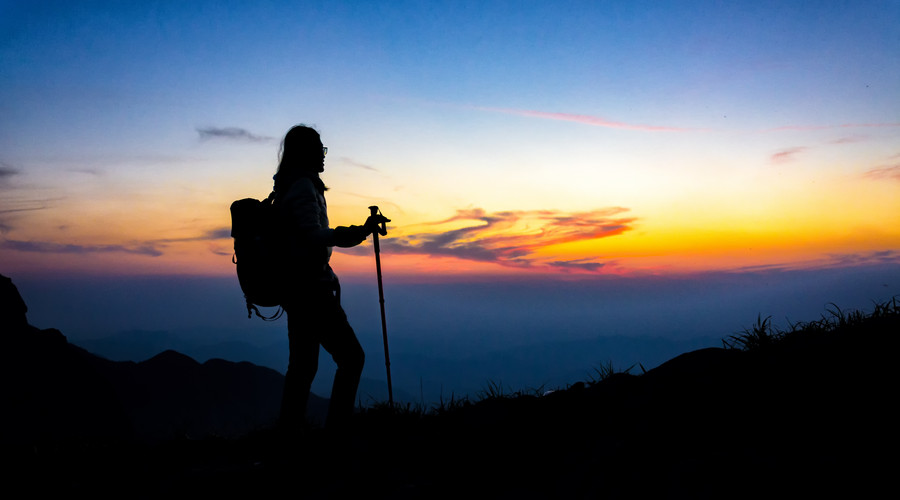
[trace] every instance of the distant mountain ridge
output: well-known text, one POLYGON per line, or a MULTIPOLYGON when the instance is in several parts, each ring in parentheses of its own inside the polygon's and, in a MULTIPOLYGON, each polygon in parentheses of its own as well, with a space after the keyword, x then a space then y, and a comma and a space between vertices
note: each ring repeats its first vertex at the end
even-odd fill
MULTIPOLYGON (((644 336, 602 335, 579 339, 560 339, 549 330, 544 336, 545 341, 475 352, 467 355, 458 346, 429 343, 427 339, 391 338, 391 350, 394 400, 419 404, 431 404, 450 396, 476 396, 490 380, 512 388, 558 388, 594 376, 598 362, 611 363, 618 369, 632 368, 632 373, 648 370, 681 353, 701 348, 721 345, 721 339, 714 337, 694 337, 683 339, 644 336)), ((287 341, 268 344, 259 344, 231 339, 201 342, 187 332, 180 335, 166 331, 129 330, 107 337, 77 340, 76 344, 92 353, 117 361, 138 361, 145 360, 165 350, 173 349, 201 361, 216 358, 234 361, 248 361, 257 365, 273 368, 283 373, 287 359, 287 341)), ((374 378, 374 370, 384 374, 379 352, 375 349, 366 360, 372 379, 363 374, 358 397, 363 406, 368 406, 388 399, 386 380, 374 378)), ((335 367, 327 355, 323 355, 313 389, 316 394, 328 395, 335 367)))

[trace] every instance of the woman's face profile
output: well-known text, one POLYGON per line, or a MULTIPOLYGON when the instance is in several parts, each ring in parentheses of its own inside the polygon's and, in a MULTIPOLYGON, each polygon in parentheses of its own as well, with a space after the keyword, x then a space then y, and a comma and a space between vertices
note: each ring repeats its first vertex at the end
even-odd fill
POLYGON ((302 163, 306 167, 318 172, 324 172, 324 166, 325 150, 318 134, 304 130, 301 134, 299 130, 288 134, 285 144, 285 150, 290 151, 291 155, 302 163))
MULTIPOLYGON (((311 164, 315 164, 318 172, 324 172, 325 149, 320 139, 317 139, 314 144, 310 141, 308 156, 310 159, 311 164)), ((304 152, 305 158, 307 153, 304 152)))

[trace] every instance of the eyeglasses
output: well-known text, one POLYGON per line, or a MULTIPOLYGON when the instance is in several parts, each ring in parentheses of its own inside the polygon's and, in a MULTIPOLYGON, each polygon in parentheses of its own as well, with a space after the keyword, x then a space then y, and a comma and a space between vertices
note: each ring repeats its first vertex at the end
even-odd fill
POLYGON ((323 156, 326 156, 328 151, 328 149, 327 147, 323 147, 322 150, 323 156))

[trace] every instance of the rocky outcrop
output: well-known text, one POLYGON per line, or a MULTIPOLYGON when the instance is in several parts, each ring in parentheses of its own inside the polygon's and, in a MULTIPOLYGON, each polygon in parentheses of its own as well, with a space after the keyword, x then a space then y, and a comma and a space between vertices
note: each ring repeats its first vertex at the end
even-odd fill
POLYGON ((10 278, 0 275, 0 331, 6 332, 17 331, 27 327, 27 306, 10 278))

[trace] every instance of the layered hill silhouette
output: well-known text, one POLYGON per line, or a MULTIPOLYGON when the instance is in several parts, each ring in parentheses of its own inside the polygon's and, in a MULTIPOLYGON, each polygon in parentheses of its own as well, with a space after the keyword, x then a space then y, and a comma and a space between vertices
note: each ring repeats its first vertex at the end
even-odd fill
POLYGON ((747 331, 726 337, 722 347, 687 352, 645 373, 617 372, 610 366, 595 378, 546 394, 489 384, 480 398, 444 401, 431 408, 374 406, 359 413, 348 428, 334 434, 312 428, 302 435, 284 435, 265 425, 239 437, 225 438, 224 429, 238 435, 237 422, 266 415, 266 393, 280 394, 280 379, 257 367, 218 361, 201 365, 172 351, 130 366, 101 360, 102 369, 80 370, 81 365, 95 363, 89 354, 66 343, 60 332, 30 328, 4 351, 4 362, 15 362, 30 378, 3 373, 11 410, 4 410, 4 439, 14 443, 18 434, 35 439, 28 447, 6 446, 7 458, 18 459, 17 478, 37 485, 36 492, 80 492, 98 495, 161 496, 165 495, 296 496, 303 498, 435 498, 466 496, 516 498, 743 498, 803 496, 869 496, 893 487, 897 422, 895 361, 900 330, 900 309, 896 300, 865 314, 834 309, 820 320, 796 325, 788 332, 777 331, 763 318, 747 331), (217 437, 169 439, 155 444, 109 438, 158 421, 168 433, 175 427, 168 412, 154 413, 149 407, 169 397, 172 408, 224 430, 217 437), (55 411, 68 412, 67 429, 47 429, 60 420, 47 415, 55 411), (128 379, 172 381, 153 388, 126 384, 128 379), (121 396, 122 384, 132 388, 129 397, 121 396), (41 398, 30 392, 36 387, 48 392, 41 398))

